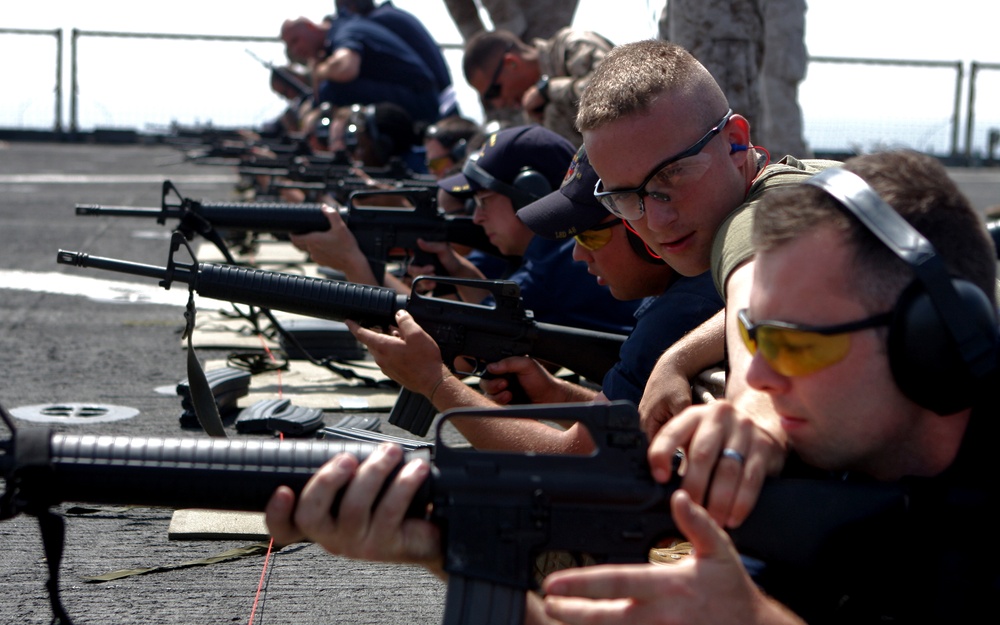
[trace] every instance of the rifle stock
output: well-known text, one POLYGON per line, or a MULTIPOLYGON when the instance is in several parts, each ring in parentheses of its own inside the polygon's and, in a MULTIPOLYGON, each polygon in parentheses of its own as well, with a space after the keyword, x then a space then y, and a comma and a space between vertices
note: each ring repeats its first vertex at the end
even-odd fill
MULTIPOLYGON (((450 448, 442 443, 439 423, 430 476, 414 499, 407 516, 428 519, 441 527, 444 565, 450 576, 444 619, 446 625, 491 623, 515 625, 523 620, 525 592, 535 587, 534 562, 538 555, 552 549, 591 554, 597 562, 644 562, 659 539, 679 536, 668 505, 678 483, 660 484, 651 479, 646 458, 647 446, 634 405, 623 401, 604 404, 571 404, 483 410, 449 411, 444 417, 523 418, 555 421, 576 420, 588 428, 598 450, 585 456, 550 456, 450 448)), ((61 502, 155 505, 260 511, 278 484, 299 492, 313 472, 336 453, 347 452, 365 459, 375 448, 374 443, 232 439, 154 439, 66 434, 12 428, 13 438, 0 443, 0 471, 7 482, 0 509, 5 519, 25 511, 33 514, 61 502)), ((799 480, 771 479, 747 522, 731 534, 741 552, 778 565, 807 568, 844 534, 900 514, 905 506, 901 493, 893 487, 799 480)), ((405 461, 423 452, 406 452, 405 461)))

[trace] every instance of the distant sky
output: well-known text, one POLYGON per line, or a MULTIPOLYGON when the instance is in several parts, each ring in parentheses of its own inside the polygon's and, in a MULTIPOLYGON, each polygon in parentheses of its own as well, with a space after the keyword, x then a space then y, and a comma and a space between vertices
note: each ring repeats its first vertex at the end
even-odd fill
MULTIPOLYGON (((806 42, 810 55, 821 56, 963 61, 967 70, 969 61, 1000 63, 996 21, 993 0, 811 0, 807 11, 806 42)), ((4 28, 86 30, 233 35, 276 36, 283 19, 303 15, 317 19, 332 10, 333 0, 182 0, 153 4, 115 0, 1 0, 4 28)), ((852 106, 877 118, 894 118, 911 114, 919 120, 928 117, 930 126, 923 141, 939 143, 947 132, 947 114, 954 99, 952 80, 947 72, 871 72, 864 68, 834 68, 827 66, 812 73, 813 83, 805 82, 801 100, 806 113, 807 128, 852 106), (874 106, 891 98, 892 106, 874 106), (892 98, 878 95, 887 91, 892 98)), ((649 0, 580 0, 574 26, 600 32, 618 44, 655 36, 655 19, 664 2, 649 0)), ((32 72, 51 90, 50 60, 30 58, 23 63, 10 63, 26 48, 25 37, 0 35, 0 55, 8 61, 0 70, 0 83, 8 85, 30 82, 13 71, 32 72)), ((441 0, 395 0, 395 5, 418 15, 441 44, 457 44, 461 40, 441 0)), ((51 104, 0 97, 0 127, 37 113, 51 120, 51 104)), ((98 70, 119 79, 146 70, 148 59, 138 55, 123 55, 98 70)), ((459 53, 448 54, 464 110, 479 109, 474 95, 465 83, 458 66, 459 53)), ((981 117, 994 110, 996 125, 1000 125, 1000 72, 996 72, 995 100, 984 76, 981 117)), ((223 76, 239 65, 240 71, 260 72, 239 48, 240 60, 216 59, 214 70, 223 76)), ((265 97, 254 104, 253 116, 267 116, 278 103, 265 97)), ((89 113, 103 123, 102 115, 117 119, 120 115, 108 101, 89 113)), ((186 88, 196 97, 200 88, 197 83, 187 86, 171 79, 156 87, 171 91, 186 88)), ((214 59, 178 57, 177 64, 202 66, 214 59)), ((272 61, 281 61, 280 53, 262 46, 250 46, 272 61)), ((80 88, 95 99, 94 78, 80 88)), ((149 106, 155 106, 154 94, 144 89, 149 106)))
MULTIPOLYGON (((997 46, 995 3, 990 0, 811 0, 807 13, 807 44, 812 54, 830 56, 859 56, 1000 62, 1000 50, 997 46)), ((273 0, 180 0, 149 6, 122 0, 38 0, 31 2, 3 0, 3 28, 123 30, 143 32, 189 32, 273 36, 284 18, 300 15, 316 17, 331 11, 333 0, 298 0, 281 2, 273 0)), ((600 31, 618 44, 654 35, 653 16, 664 3, 647 0, 580 0, 575 26, 600 31)), ((395 0, 395 5, 419 15, 441 43, 458 43, 459 36, 440 0, 395 0)))

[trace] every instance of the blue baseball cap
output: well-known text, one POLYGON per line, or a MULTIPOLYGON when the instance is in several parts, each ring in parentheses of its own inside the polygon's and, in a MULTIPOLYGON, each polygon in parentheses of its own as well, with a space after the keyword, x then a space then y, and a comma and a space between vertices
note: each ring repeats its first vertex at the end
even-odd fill
POLYGON ((549 239, 567 239, 591 228, 606 220, 610 213, 594 196, 594 190, 599 178, 590 163, 585 148, 581 146, 572 160, 559 189, 524 207, 518 213, 518 218, 536 234, 549 239))
POLYGON ((575 148, 571 142, 557 133, 538 125, 529 125, 503 129, 488 136, 479 151, 469 156, 464 165, 461 173, 440 180, 437 186, 456 196, 468 196, 482 189, 492 190, 510 198, 517 210, 557 189, 564 177, 567 165, 573 159, 575 148))

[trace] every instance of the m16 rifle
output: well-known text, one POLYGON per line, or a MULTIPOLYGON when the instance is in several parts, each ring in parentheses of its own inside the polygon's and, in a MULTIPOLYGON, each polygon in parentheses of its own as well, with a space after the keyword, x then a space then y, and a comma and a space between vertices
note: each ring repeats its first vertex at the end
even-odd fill
POLYGON ((313 93, 312 87, 307 84, 296 74, 288 68, 279 66, 267 61, 265 61, 248 49, 246 49, 247 54, 256 60, 271 72, 272 82, 276 81, 286 87, 294 93, 296 98, 305 99, 311 98, 313 93))
POLYGON ((247 157, 238 168, 239 175, 253 180, 252 187, 258 196, 275 197, 279 189, 286 188, 300 189, 313 196, 329 193, 337 202, 345 203, 353 192, 377 189, 413 189, 437 190, 437 181, 432 175, 413 173, 400 158, 393 158, 384 167, 360 167, 334 155, 330 158, 321 158, 290 155, 273 158, 247 157))
MULTIPOLYGON (((467 216, 447 215, 437 209, 435 193, 431 190, 400 189, 359 192, 353 193, 346 206, 340 210, 341 217, 351 231, 377 279, 382 279, 387 261, 411 261, 419 252, 418 239, 429 241, 446 241, 468 246, 496 256, 502 255, 489 241, 483 229, 467 216), (410 204, 413 208, 368 206, 358 205, 357 201, 369 197, 396 196, 410 204)), ((223 229, 283 234, 324 231, 330 228, 321 203, 210 202, 184 197, 170 180, 164 180, 162 187, 162 203, 160 208, 131 207, 76 204, 76 215, 155 218, 158 223, 165 224, 168 219, 179 219, 176 229, 190 241, 197 233, 215 244, 228 262, 236 263, 219 231, 223 229)))
MULTIPOLYGON (((587 554, 599 563, 646 562, 650 549, 663 539, 680 536, 669 508, 670 497, 679 486, 677 478, 665 485, 651 479, 646 444, 634 405, 625 402, 448 411, 438 427, 430 474, 416 495, 406 515, 429 520, 442 528, 443 565, 449 576, 443 625, 520 625, 525 617, 525 594, 537 586, 534 571, 536 558, 548 550, 587 554), (517 418, 578 422, 589 431, 597 451, 587 455, 549 455, 478 451, 447 446, 440 435, 443 422, 454 417, 483 418, 517 418)), ((15 429, 11 418, 0 408, 13 437, 0 442, 0 472, 7 486, 0 502, 0 519, 24 512, 39 517, 50 574, 48 586, 56 623, 71 625, 59 598, 58 574, 64 531, 63 520, 49 509, 60 502, 145 505, 261 511, 277 486, 286 485, 298 494, 318 467, 338 453, 350 453, 364 460, 376 445, 362 442, 256 439, 159 439, 55 433, 41 428, 15 429)), ((896 488, 880 485, 773 478, 765 485, 752 515, 731 535, 741 553, 795 571, 821 566, 825 558, 843 558, 842 550, 861 535, 870 544, 883 538, 874 532, 897 523, 906 501, 896 488)), ((404 461, 427 454, 427 450, 404 453, 404 461)), ((339 494, 330 511, 335 516, 341 503, 339 494)))
MULTIPOLYGON (((377 326, 387 329, 395 323, 395 313, 404 308, 437 343, 444 362, 454 369, 457 358, 472 359, 469 370, 457 373, 483 375, 487 364, 509 356, 526 355, 564 367, 592 380, 599 380, 618 361, 620 348, 626 336, 539 322, 524 307, 517 282, 497 280, 475 280, 435 277, 435 281, 489 290, 496 304, 488 306, 422 295, 416 287, 421 278, 417 278, 409 298, 391 289, 222 264, 174 262, 173 252, 177 249, 176 242, 167 265, 163 267, 93 256, 85 253, 60 250, 56 258, 59 264, 96 268, 159 279, 162 287, 169 288, 174 281, 188 284, 190 290, 204 297, 338 321, 353 320, 363 326, 377 326)), ((389 421, 419 435, 426 434, 436 413, 427 399, 403 389, 389 421)))

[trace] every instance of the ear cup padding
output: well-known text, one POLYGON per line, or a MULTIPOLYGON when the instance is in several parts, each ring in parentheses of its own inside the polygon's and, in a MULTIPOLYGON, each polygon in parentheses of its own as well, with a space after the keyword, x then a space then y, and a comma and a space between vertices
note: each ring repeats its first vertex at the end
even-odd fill
POLYGON ((513 182, 513 187, 530 195, 536 200, 551 193, 552 189, 548 179, 542 174, 534 169, 524 168, 518 173, 513 182))
MULTIPOLYGON (((889 331, 888 348, 890 366, 897 384, 907 397, 922 406, 942 415, 955 413, 972 405, 985 389, 983 376, 970 370, 970 365, 923 284, 916 279, 902 293, 896 305, 894 319, 889 331)), ((952 279, 963 314, 963 323, 973 324, 981 337, 990 337, 992 344, 980 347, 992 351, 995 361, 998 333, 992 302, 980 288, 965 280, 952 279)))
POLYGON ((535 170, 526 167, 521 170, 515 178, 512 184, 508 184, 497 178, 478 164, 477 160, 474 155, 465 161, 462 172, 470 180, 483 187, 497 192, 509 198, 515 210, 519 209, 550 193, 552 188, 545 176, 535 170))

